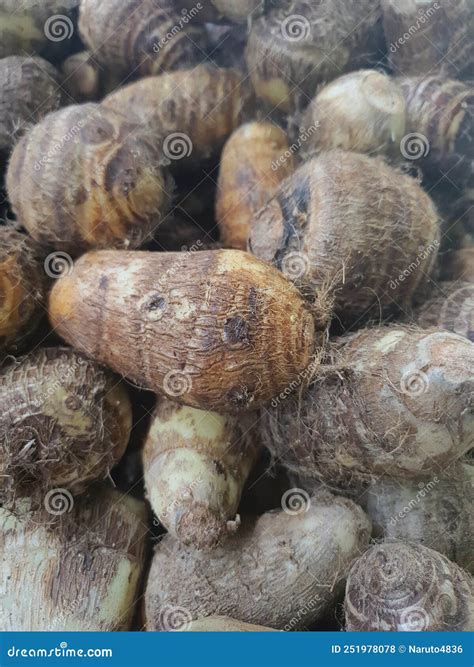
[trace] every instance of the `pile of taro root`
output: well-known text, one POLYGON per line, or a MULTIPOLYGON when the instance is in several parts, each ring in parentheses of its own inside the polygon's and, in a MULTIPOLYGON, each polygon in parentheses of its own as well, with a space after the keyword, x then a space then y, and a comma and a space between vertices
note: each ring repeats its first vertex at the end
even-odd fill
POLYGON ((474 5, 468 0, 59 0, 0 0, 0 630, 163 631, 474 630, 474 285, 474 88, 474 5))

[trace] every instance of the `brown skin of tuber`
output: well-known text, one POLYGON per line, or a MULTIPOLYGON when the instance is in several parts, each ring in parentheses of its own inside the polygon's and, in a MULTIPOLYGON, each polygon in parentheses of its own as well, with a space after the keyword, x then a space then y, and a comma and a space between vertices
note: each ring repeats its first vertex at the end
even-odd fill
POLYGON ((346 631, 472 631, 474 627, 474 582, 470 575, 436 551, 421 545, 398 542, 387 542, 372 547, 357 560, 350 571, 347 582, 345 603, 346 631))
POLYGON ((102 70, 89 51, 81 51, 70 56, 62 63, 61 70, 63 77, 63 86, 69 94, 74 103, 98 101, 101 95, 103 84, 103 77, 102 70))
POLYGON ((474 284, 470 282, 460 282, 441 282, 437 284, 438 293, 425 302, 414 314, 414 318, 417 325, 423 328, 435 327, 461 335, 474 343, 474 284))
POLYGON ((237 620, 278 629, 300 629, 308 626, 323 615, 327 606, 334 603, 338 596, 350 564, 367 546, 370 535, 370 523, 363 511, 351 501, 324 494, 312 498, 299 513, 270 512, 256 519, 246 519, 237 533, 214 551, 212 559, 203 552, 185 551, 178 542, 167 536, 156 546, 145 594, 146 624, 148 630, 169 630, 167 609, 177 607, 185 609, 188 622, 203 616, 224 615, 237 620))
POLYGON ((94 104, 70 106, 47 116, 21 139, 13 151, 7 174, 7 190, 15 213, 35 240, 73 255, 92 247, 110 247, 133 248, 152 238, 150 234, 167 210, 169 203, 169 185, 159 165, 160 156, 151 143, 145 129, 132 124, 121 114, 94 104))
POLYGON ((68 348, 46 348, 37 351, 4 365, 0 377, 0 400, 2 407, 0 418, 0 493, 7 496, 31 494, 53 488, 64 487, 75 493, 82 492, 91 482, 107 476, 110 470, 123 454, 128 443, 132 420, 131 405, 125 389, 113 374, 68 348))
POLYGON ((466 246, 465 248, 461 248, 446 254, 443 258, 442 265, 442 274, 444 279, 455 281, 464 281, 474 283, 474 246, 466 246))
POLYGON ((281 128, 268 122, 252 122, 244 125, 235 131, 227 142, 222 153, 220 165, 216 205, 216 216, 220 231, 220 237, 224 247, 246 250, 252 220, 257 211, 264 205, 280 183, 295 170, 295 155, 290 150, 287 135, 281 128))
POLYGON ((263 2, 260 0, 230 0, 201 0, 198 6, 195 0, 179 0, 178 5, 184 9, 188 10, 190 17, 197 22, 209 22, 213 23, 223 21, 228 21, 236 23, 246 23, 261 13, 263 2), (200 10, 192 12, 193 8, 200 10))
POLYGON ((13 353, 23 349, 35 333, 45 313, 46 289, 46 275, 38 256, 38 250, 29 238, 9 226, 0 226, 0 354, 13 353))
POLYGON ((14 145, 27 128, 40 121, 46 114, 59 108, 62 101, 62 95, 59 85, 59 73, 49 62, 39 57, 10 56, 0 60, 0 152, 8 154, 14 145))
POLYGON ((59 334, 75 347, 132 380, 138 385, 166 395, 183 404, 224 414, 253 410, 268 402, 308 365, 315 345, 314 323, 308 307, 291 284, 277 271, 247 253, 234 250, 216 250, 191 253, 164 253, 107 251, 87 253, 79 259, 70 275, 61 277, 52 288, 49 305, 50 319, 59 334))
POLYGON ((260 428, 263 444, 291 470, 298 474, 342 488, 369 482, 383 474, 402 480, 428 479, 461 457, 474 445, 473 383, 474 373, 474 344, 464 338, 447 332, 419 330, 394 326, 363 330, 357 334, 334 341, 329 349, 327 364, 321 364, 315 381, 302 396, 276 398, 272 403, 274 407, 262 414, 260 428))
POLYGON ((92 52, 95 59, 111 73, 121 76, 132 75, 145 76, 185 68, 202 59, 203 48, 205 44, 205 29, 190 22, 185 22, 170 0, 81 0, 80 10, 79 30, 86 47, 92 52))
MULTIPOLYGON (((393 169, 381 159, 343 151, 330 151, 304 164, 280 185, 275 194, 253 219, 249 245, 257 257, 272 263, 297 285, 304 296, 315 302, 325 295, 334 301, 335 314, 346 325, 362 318, 409 307, 414 297, 422 294, 435 263, 439 240, 438 215, 431 201, 414 179, 393 169)), ((329 314, 323 310, 315 319, 328 320, 329 314)))
POLYGON ((189 623, 182 631, 195 632, 275 632, 275 629, 263 626, 251 624, 240 621, 224 616, 212 616, 204 618, 199 618, 196 620, 189 623))

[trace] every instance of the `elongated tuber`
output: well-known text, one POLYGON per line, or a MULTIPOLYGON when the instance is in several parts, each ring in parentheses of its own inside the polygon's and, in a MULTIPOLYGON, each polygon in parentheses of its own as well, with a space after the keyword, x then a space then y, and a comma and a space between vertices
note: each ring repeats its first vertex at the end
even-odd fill
POLYGON ((236 418, 221 416, 214 412, 197 410, 164 399, 159 402, 153 417, 143 453, 143 460, 146 491, 154 512, 169 532, 185 545, 200 548, 214 547, 228 534, 237 531, 240 521, 237 511, 244 484, 257 455, 259 442, 240 427, 236 418))
POLYGON ((326 606, 337 598, 350 563, 367 546, 370 534, 370 523, 363 511, 351 501, 325 494, 307 501, 300 511, 292 510, 267 513, 257 519, 243 522, 238 534, 228 539, 225 544, 214 551, 212 560, 203 552, 186 552, 177 541, 167 536, 156 547, 145 595, 146 622, 148 630, 169 630, 167 610, 175 608, 185 609, 187 623, 202 616, 224 615, 249 623, 281 629, 297 629, 306 627, 321 616, 326 606))
POLYGON ((56 69, 44 59, 37 57, 10 56, 0 60, 0 152, 8 153, 18 139, 30 125, 40 121, 46 114, 59 108, 62 98, 58 80, 59 75, 56 69))
POLYGON ((202 58, 205 41, 205 31, 203 27, 194 24, 186 15, 180 16, 170 0, 81 0, 80 10, 79 29, 84 43, 101 65, 111 73, 121 76, 136 74, 144 76, 188 67, 202 58))
POLYGON ((438 294, 425 302, 414 314, 416 324, 423 328, 437 327, 464 336, 474 343, 474 284, 466 282, 440 282, 437 286, 438 294))
POLYGON ((107 476, 111 467, 122 457, 128 441, 131 427, 131 406, 125 389, 110 372, 102 369, 95 363, 67 348, 46 348, 34 352, 4 366, 0 375, 0 400, 2 407, 0 418, 0 474, 1 490, 8 494, 30 493, 58 487, 64 487, 79 493, 94 480, 107 476))
POLYGON ((253 122, 244 125, 234 132, 225 146, 221 158, 216 205, 216 216, 220 231, 221 240, 226 247, 245 249, 250 232, 252 218, 270 197, 280 182, 295 170, 295 153, 291 151, 286 133, 280 127, 268 122, 253 122))
POLYGON ((46 281, 46 275, 39 259, 37 249, 29 238, 9 226, 0 226, 0 353, 16 352, 22 349, 30 340, 36 331, 45 313, 46 281))
POLYGON ((246 60, 250 76, 257 95, 266 105, 288 111, 311 98, 320 83, 329 81, 348 69, 352 69, 369 64, 371 59, 379 60, 382 43, 379 38, 380 6, 376 0, 364 0, 354 3, 349 0, 323 0, 315 4, 312 0, 275 0, 271 9, 262 17, 254 21, 249 36, 246 52, 246 60))
POLYGON ((182 631, 197 632, 276 632, 273 628, 252 624, 237 620, 224 616, 212 616, 204 618, 200 618, 187 624, 182 631))
POLYGON ((405 102, 400 86, 390 77, 376 70, 360 70, 340 77, 321 89, 308 107, 302 119, 299 136, 306 137, 301 149, 304 154, 309 155, 337 148, 364 153, 388 155, 399 158, 400 142, 405 134, 405 102))
POLYGON ((107 631, 130 630, 135 605, 139 596, 139 586, 145 564, 146 510, 143 503, 104 486, 84 498, 74 499, 61 489, 56 489, 54 494, 45 497, 41 507, 28 497, 17 502, 13 508, 0 507, 0 588, 2 592, 2 603, 0 607, 0 626, 3 631, 107 631), (18 595, 21 591, 31 593, 34 599, 29 595, 18 595))
POLYGON ((429 478, 459 458, 474 445, 474 428, 473 390, 474 386, 474 344, 462 337, 447 332, 418 330, 395 326, 369 329, 332 343, 327 362, 318 368, 318 377, 301 399, 283 396, 274 398, 273 409, 262 414, 261 431, 264 444, 294 472, 322 481, 344 486, 363 481, 370 481, 384 473, 403 480, 429 478))
POLYGON ((102 104, 112 109, 119 108, 145 126, 158 143, 164 155, 163 160, 171 165, 175 162, 182 167, 183 162, 196 162, 217 155, 226 139, 248 116, 253 102, 253 94, 250 86, 241 73, 234 69, 221 69, 200 65, 192 69, 162 74, 161 76, 149 77, 119 89, 108 96, 102 104))
POLYGON ((381 159, 343 151, 330 151, 304 164, 280 185, 276 193, 254 218, 250 238, 251 251, 259 258, 271 262, 299 287, 303 294, 312 301, 323 292, 333 296, 336 314, 345 322, 409 306, 416 294, 421 294, 435 263, 439 241, 438 215, 431 201, 414 179, 391 168, 381 159))
POLYGON ((159 155, 150 142, 145 130, 129 123, 121 114, 94 104, 69 106, 47 116, 21 139, 13 151, 7 175, 8 194, 15 213, 36 241, 75 255, 90 247, 136 247, 144 242, 161 219, 169 204, 168 184, 159 165, 159 155))
POLYGON ((299 296, 295 288, 276 270, 246 253, 234 250, 217 250, 192 253, 161 253, 106 251, 87 253, 77 261, 73 271, 56 282, 50 295, 50 317, 59 334, 71 344, 142 386, 165 394, 181 403, 195 407, 229 413, 256 409, 267 402, 308 366, 314 347, 314 323, 308 307, 299 296))
POLYGON ((411 545, 401 542, 389 542, 374 546, 357 560, 350 571, 347 582, 345 603, 346 631, 472 631, 474 627, 474 585, 472 577, 462 569, 434 550, 420 545, 411 545))

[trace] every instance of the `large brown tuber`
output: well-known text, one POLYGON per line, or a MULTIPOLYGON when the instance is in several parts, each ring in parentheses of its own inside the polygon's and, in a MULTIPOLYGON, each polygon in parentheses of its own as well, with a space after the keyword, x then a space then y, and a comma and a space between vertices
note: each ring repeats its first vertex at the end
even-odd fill
POLYGON ((437 327, 464 336, 474 343, 474 284, 466 282, 440 282, 437 286, 438 293, 420 306, 414 314, 416 324, 423 328, 437 327))
POLYGON ((419 330, 394 326, 363 330, 356 334, 333 342, 328 353, 328 363, 319 366, 316 380, 302 397, 277 397, 272 401, 273 409, 262 414, 261 431, 264 444, 294 472, 337 486, 370 481, 385 473, 401 480, 417 480, 432 476, 459 458, 474 445, 474 344, 462 337, 447 332, 419 330))
POLYGON ((267 201, 284 178, 290 175, 295 170, 295 156, 289 145, 286 133, 280 127, 268 122, 252 122, 243 125, 235 131, 225 145, 221 158, 216 203, 216 217, 220 230, 220 238, 225 247, 246 249, 251 227, 252 218, 267 201))
POLYGON ((0 589, 3 593, 0 608, 0 626, 3 631, 92 631, 96 632, 130 630, 145 565, 146 536, 148 532, 145 504, 109 488, 95 488, 92 494, 75 500, 62 489, 56 489, 54 494, 45 497, 41 507, 30 498, 21 499, 12 507, 0 507, 0 589))
POLYGON ((297 510, 288 507, 286 511, 269 512, 258 518, 245 521, 236 535, 231 537, 209 557, 205 552, 186 552, 178 542, 167 536, 156 547, 145 595, 146 622, 148 630, 169 630, 169 610, 178 609, 184 610, 183 619, 187 623, 202 616, 225 615, 240 621, 280 629, 300 629, 308 626, 322 615, 328 605, 336 600, 351 562, 366 548, 370 535, 370 523, 363 511, 351 501, 324 494, 309 499, 297 510))
POLYGON ((119 113, 94 104, 70 106, 48 115, 22 138, 13 151, 7 175, 8 194, 15 213, 35 240, 74 255, 88 248, 99 247, 136 247, 151 239, 150 233, 163 217, 169 202, 168 183, 159 165, 159 153, 152 144, 146 130, 131 123, 119 113))
POLYGON ((175 162, 182 167, 183 163, 198 163, 204 159, 217 156, 226 139, 248 116, 252 107, 253 95, 251 87, 242 74, 234 69, 215 68, 205 65, 200 65, 192 69, 179 71, 146 78, 119 89, 108 96, 102 104, 112 109, 119 109, 144 126, 158 143, 164 155, 163 160, 171 165, 175 162))
POLYGON ((188 67, 203 58, 203 48, 205 44, 205 30, 191 21, 187 15, 180 15, 173 0, 87 0, 81 0, 79 27, 81 36, 86 46, 92 53, 94 58, 111 73, 121 76, 134 75, 144 76, 188 67))
POLYGON ((345 71, 369 64, 371 59, 379 60, 381 41, 376 37, 380 32, 380 3, 376 0, 360 0, 356 3, 346 0, 322 0, 316 3, 312 0, 275 0, 271 9, 262 17, 254 20, 249 36, 246 52, 246 60, 250 76, 257 95, 268 107, 277 107, 286 112, 301 104, 306 103, 314 94, 318 85, 331 80, 345 71))
POLYGON ((10 56, 0 60, 0 151, 8 154, 18 139, 28 127, 40 121, 46 114, 59 108, 62 98, 58 81, 59 75, 56 69, 44 59, 37 57, 10 56))
POLYGON ((3 365, 0 377, 0 402, 2 409, 0 416, 0 488, 6 495, 32 493, 63 486, 75 493, 81 492, 93 481, 107 476, 111 468, 123 455, 129 438, 132 418, 130 401, 124 387, 113 374, 68 348, 45 348, 3 365))
POLYGON ((56 282, 50 295, 50 318, 58 333, 72 345, 137 383, 190 406, 225 413, 253 410, 268 402, 304 370, 312 357, 314 342, 314 323, 308 307, 291 284, 279 272, 247 253, 235 250, 216 250, 199 252, 171 253, 105 251, 87 253, 77 261, 73 271, 56 282))
POLYGON ((46 273, 39 259, 37 249, 29 238, 9 226, 0 226, 0 355, 21 350, 31 339, 38 327, 45 312, 46 280, 46 273))
MULTIPOLYGON (((414 179, 391 168, 382 159, 343 151, 330 151, 304 164, 282 183, 276 193, 254 218, 250 238, 250 248, 257 257, 272 263, 297 285, 309 300, 318 300, 325 294, 333 299, 336 314, 345 322, 409 306, 415 296, 423 291, 435 263, 439 241, 438 215, 430 199, 414 179)), ((327 313, 322 312, 320 316, 323 321, 327 313)))
POLYGON ((345 603, 346 631, 474 631, 474 579, 459 567, 440 554, 427 547, 399 542, 389 542, 374 546, 363 554, 350 571, 347 582, 345 603))
POLYGON ((232 417, 225 417, 213 412, 194 409, 164 399, 159 401, 153 416, 143 452, 143 462, 146 492, 153 510, 168 531, 185 545, 200 548, 214 547, 228 534, 237 531, 240 521, 237 511, 244 484, 255 461, 259 444, 257 439, 247 432, 250 426, 232 417))

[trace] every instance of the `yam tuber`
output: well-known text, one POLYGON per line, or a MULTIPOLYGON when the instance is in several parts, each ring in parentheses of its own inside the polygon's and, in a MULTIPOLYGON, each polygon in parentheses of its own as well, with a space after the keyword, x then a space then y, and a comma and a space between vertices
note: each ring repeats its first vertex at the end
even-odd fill
POLYGON ((146 492, 154 512, 170 533, 185 545, 200 548, 215 547, 227 534, 237 531, 240 521, 237 511, 244 484, 258 453, 258 441, 251 437, 235 418, 221 416, 214 412, 197 410, 164 399, 159 402, 152 419, 143 454, 143 460, 146 492))
POLYGON ((31 493, 57 487, 65 487, 75 493, 80 492, 93 481, 107 476, 112 466, 122 457, 129 439, 132 418, 130 401, 124 387, 110 372, 102 369, 95 363, 67 348, 47 348, 38 350, 15 361, 5 364, 0 375, 0 403, 2 407, 0 418, 0 471, 1 489, 6 495, 31 493))
POLYGON ((280 127, 268 122, 253 122, 245 124, 235 131, 225 145, 221 158, 216 203, 216 216, 220 231, 220 237, 224 246, 239 249, 246 249, 251 227, 252 218, 270 197, 281 181, 292 173, 295 167, 295 155, 290 149, 286 133, 280 127))
POLYGON ((225 615, 240 621, 280 629, 299 629, 307 626, 320 617, 329 603, 334 603, 344 582, 349 565, 367 546, 370 534, 370 523, 363 511, 351 501, 325 494, 310 500, 300 513, 270 512, 258 518, 246 521, 235 536, 229 537, 225 544, 215 550, 211 560, 205 552, 186 552, 174 538, 166 536, 156 547, 145 595, 146 624, 148 630, 169 630, 168 609, 183 609, 183 619, 188 623, 202 616, 225 615))
POLYGON ((401 542, 387 542, 372 547, 356 561, 349 573, 346 587, 345 610, 347 631, 471 631, 474 627, 474 584, 471 576, 439 553, 421 545, 411 545, 401 542))
POLYGON ((314 323, 308 307, 282 274, 247 253, 233 249, 182 253, 167 253, 104 251, 87 253, 77 261, 73 271, 57 280, 50 295, 50 318, 58 333, 75 347, 143 386, 190 406, 225 413, 253 410, 268 402, 308 365, 314 348, 314 323))
POLYGON ((415 312, 415 320, 417 325, 423 328, 437 327, 444 330, 452 332, 465 337, 474 343, 474 284, 466 282, 440 282, 437 287, 440 293, 428 300, 415 312))
POLYGON ((92 631, 96 632, 130 630, 135 606, 139 596, 139 587, 145 564, 146 510, 143 503, 105 487, 73 502, 61 489, 57 489, 57 494, 45 499, 44 506, 38 507, 29 497, 17 502, 13 508, 0 507, 0 589, 3 593, 0 608, 0 626, 3 631, 50 631, 63 632, 92 631), (61 506, 61 511, 51 506, 61 506))
POLYGON ((118 112, 93 104, 69 106, 47 116, 23 137, 13 151, 7 175, 7 189, 14 211, 33 238, 39 242, 74 255, 93 247, 136 247, 143 243, 161 219, 169 204, 168 183, 159 166, 159 155, 150 142, 145 129, 132 124, 118 112))

